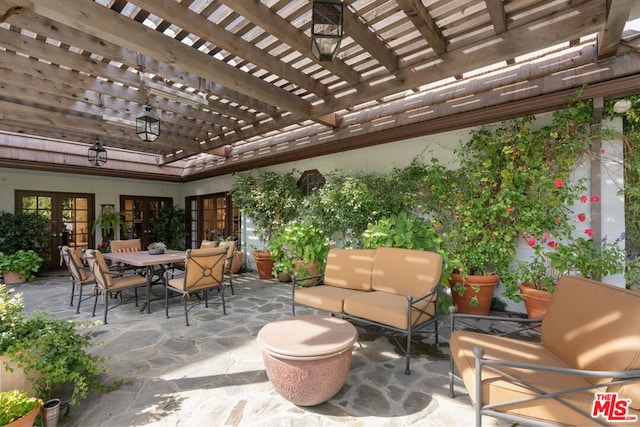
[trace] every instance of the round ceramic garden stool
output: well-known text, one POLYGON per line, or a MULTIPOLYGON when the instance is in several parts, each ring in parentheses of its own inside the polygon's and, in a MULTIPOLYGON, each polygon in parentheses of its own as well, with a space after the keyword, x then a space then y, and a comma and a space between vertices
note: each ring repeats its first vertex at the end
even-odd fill
POLYGON ((307 315, 284 318, 267 324, 259 331, 257 339, 263 350, 263 358, 267 374, 275 389, 286 399, 299 406, 313 406, 325 402, 337 394, 344 384, 350 368, 353 345, 357 339, 357 330, 349 322, 333 317, 313 316, 307 315))

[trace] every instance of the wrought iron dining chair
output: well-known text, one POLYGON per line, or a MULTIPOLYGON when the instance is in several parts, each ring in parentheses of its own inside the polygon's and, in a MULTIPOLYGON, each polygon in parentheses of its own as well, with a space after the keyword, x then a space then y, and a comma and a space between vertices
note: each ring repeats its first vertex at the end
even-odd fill
POLYGON ((229 279, 229 286, 231 290, 231 294, 235 296, 233 285, 233 269, 234 255, 236 246, 236 242, 231 240, 224 240, 219 242, 218 247, 226 247, 227 251, 225 263, 225 272, 229 279))
POLYGON ((186 326, 189 326, 188 312, 195 306, 202 302, 199 297, 197 302, 188 305, 188 300, 192 294, 196 294, 202 292, 204 300, 205 307, 208 307, 208 291, 214 289, 218 289, 221 296, 222 311, 226 316, 226 311, 224 291, 227 285, 224 266, 227 254, 227 247, 222 248, 214 248, 192 249, 187 250, 185 260, 185 274, 180 277, 170 279, 166 277, 165 302, 166 317, 169 318, 169 292, 173 291, 182 296, 184 307, 185 320, 186 326))
POLYGON ((109 269, 103 256, 99 250, 87 249, 85 252, 85 256, 89 264, 89 268, 94 276, 97 286, 97 291, 95 294, 94 306, 92 315, 95 316, 98 298, 99 295, 103 295, 104 305, 105 305, 103 322, 107 325, 107 314, 110 309, 108 295, 113 292, 120 292, 121 302, 112 308, 122 304, 122 291, 128 289, 134 289, 135 297, 135 304, 138 308, 137 288, 147 286, 147 278, 138 274, 121 275, 109 269))
POLYGON ((72 284, 70 302, 70 306, 73 306, 73 302, 76 290, 78 293, 78 298, 76 308, 76 313, 79 313, 81 302, 92 297, 95 292, 96 281, 90 271, 85 267, 80 254, 81 253, 79 248, 71 248, 68 246, 64 245, 59 247, 60 256, 67 268, 71 278, 72 284), (85 286, 93 288, 90 295, 83 298, 83 289, 85 286))
MULTIPOLYGON (((110 240, 110 249, 112 253, 134 252, 138 252, 142 250, 142 243, 141 239, 126 239, 122 240, 110 240)), ((139 268, 121 263, 117 263, 114 268, 122 272, 126 270, 133 270, 137 272, 140 272, 139 268)))

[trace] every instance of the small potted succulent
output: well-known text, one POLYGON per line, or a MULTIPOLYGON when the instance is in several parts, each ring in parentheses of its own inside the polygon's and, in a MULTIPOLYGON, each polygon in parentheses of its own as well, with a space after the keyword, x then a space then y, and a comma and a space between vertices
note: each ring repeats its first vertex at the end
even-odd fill
POLYGON ((12 390, 8 391, 0 392, 0 425, 7 427, 19 426, 33 426, 35 420, 43 403, 41 399, 29 396, 25 390, 12 390))

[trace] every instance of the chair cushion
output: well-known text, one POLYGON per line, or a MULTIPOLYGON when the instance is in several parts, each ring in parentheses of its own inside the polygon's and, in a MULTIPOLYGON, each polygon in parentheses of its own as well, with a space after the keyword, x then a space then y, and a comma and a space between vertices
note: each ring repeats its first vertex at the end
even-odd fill
POLYGON ((326 311, 339 313, 343 311, 343 302, 345 298, 362 293, 362 291, 324 285, 296 289, 293 300, 297 303, 326 311))
POLYGON ((333 287, 368 291, 372 291, 371 282, 371 274, 375 254, 375 250, 353 249, 338 249, 334 248, 329 251, 324 274, 324 283, 333 287))
MULTIPOLYGON (((346 297, 344 301, 343 311, 347 314, 359 317, 408 331, 408 324, 407 313, 408 305, 406 296, 377 291, 363 292, 346 297)), ((421 314, 420 311, 414 309, 412 313, 412 323, 422 323, 432 319, 435 314, 435 294, 431 306, 427 303, 421 303, 421 308, 427 311, 428 315, 421 314)))
POLYGON ((442 270, 442 257, 434 252, 396 248, 381 247, 376 249, 371 281, 373 290, 399 295, 416 297, 426 294, 439 284, 442 270))
MULTIPOLYGON (((450 336, 450 350, 459 373, 472 400, 476 402, 475 389, 475 358, 473 352, 474 345, 484 347, 486 358, 501 359, 519 362, 541 364, 560 367, 569 367, 560 358, 547 349, 542 343, 526 341, 468 331, 456 330, 450 336)), ((526 403, 510 406, 509 411, 523 416, 547 420, 553 423, 573 425, 593 425, 593 419, 583 417, 552 399, 543 399, 536 403, 526 403)), ((483 369, 482 392, 483 404, 491 404, 514 399, 531 397, 536 394, 519 385, 503 379, 496 373, 483 369)), ((504 371, 546 391, 554 391, 574 387, 591 385, 588 380, 582 377, 509 369, 504 371)), ((593 392, 582 392, 569 396, 568 401, 590 414, 594 396, 593 392)))

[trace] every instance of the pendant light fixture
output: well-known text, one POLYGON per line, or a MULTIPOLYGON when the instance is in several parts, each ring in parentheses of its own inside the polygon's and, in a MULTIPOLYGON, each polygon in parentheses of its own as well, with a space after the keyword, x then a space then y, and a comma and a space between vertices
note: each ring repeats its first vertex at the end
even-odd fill
POLYGON ((88 149, 88 161, 93 165, 99 167, 104 165, 107 161, 107 153, 106 149, 102 146, 102 142, 98 136, 95 141, 94 145, 88 149))
POLYGON ((312 45, 311 50, 314 56, 320 61, 332 61, 338 52, 343 34, 343 4, 339 2, 323 1, 314 1, 312 7, 312 26, 311 31, 312 45))

